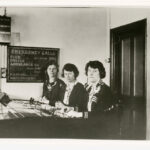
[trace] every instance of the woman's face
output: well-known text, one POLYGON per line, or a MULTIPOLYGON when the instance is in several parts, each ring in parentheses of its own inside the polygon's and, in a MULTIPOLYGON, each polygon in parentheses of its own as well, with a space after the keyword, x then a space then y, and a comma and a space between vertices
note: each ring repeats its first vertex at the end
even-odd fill
POLYGON ((89 65, 87 73, 88 81, 92 83, 95 83, 99 81, 100 79, 100 73, 98 69, 99 68, 91 68, 89 65))
POLYGON ((47 73, 49 77, 49 78, 53 78, 57 76, 57 71, 58 73, 57 68, 55 65, 49 65, 47 69, 47 73))
POLYGON ((73 71, 68 71, 64 70, 64 77, 66 80, 66 81, 70 83, 75 81, 75 76, 73 71))

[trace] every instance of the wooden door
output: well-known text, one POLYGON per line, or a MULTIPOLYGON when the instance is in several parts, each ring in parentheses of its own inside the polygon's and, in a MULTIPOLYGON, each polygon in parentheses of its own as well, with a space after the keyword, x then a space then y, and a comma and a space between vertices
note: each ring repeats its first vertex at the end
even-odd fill
POLYGON ((146 113, 145 90, 145 38, 146 20, 142 20, 137 22, 116 28, 111 30, 111 88, 118 98, 121 104, 122 108, 122 112, 120 112, 120 133, 122 138, 133 139, 145 139, 146 117, 146 113))

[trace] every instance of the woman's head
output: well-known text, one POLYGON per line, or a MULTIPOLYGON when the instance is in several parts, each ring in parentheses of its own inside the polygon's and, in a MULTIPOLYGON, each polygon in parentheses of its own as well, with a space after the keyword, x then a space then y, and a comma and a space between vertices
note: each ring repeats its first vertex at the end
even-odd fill
POLYGON ((48 79, 52 78, 56 78, 58 73, 58 66, 56 62, 54 61, 49 61, 46 66, 46 70, 45 71, 47 78, 50 78, 48 79))
POLYGON ((85 71, 88 78, 91 82, 96 82, 101 79, 103 79, 106 75, 105 69, 102 63, 98 61, 90 61, 86 64, 85 71))
POLYGON ((79 74, 79 72, 77 68, 74 64, 72 64, 68 63, 64 65, 62 72, 62 77, 63 77, 69 82, 74 82, 78 76, 79 74))

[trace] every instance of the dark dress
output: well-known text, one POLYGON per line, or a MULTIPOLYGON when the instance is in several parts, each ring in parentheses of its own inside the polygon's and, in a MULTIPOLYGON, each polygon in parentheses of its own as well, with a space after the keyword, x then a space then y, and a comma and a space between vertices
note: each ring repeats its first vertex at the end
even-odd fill
MULTIPOLYGON (((96 103, 92 103, 92 107, 91 114, 97 115, 97 114, 99 115, 101 113, 105 113, 113 111, 114 108, 116 104, 116 100, 114 96, 111 91, 110 87, 106 85, 106 84, 102 82, 103 83, 98 83, 97 87, 98 86, 100 86, 100 90, 96 93, 93 95, 97 97, 97 101, 96 103)), ((90 87, 87 91, 89 94, 91 89, 91 88, 90 87)), ((85 86, 86 89, 87 85, 87 83, 85 86)))
MULTIPOLYGON (((70 95, 69 99, 69 103, 68 106, 73 107, 74 107, 76 111, 76 107, 79 112, 86 111, 87 111, 87 105, 88 95, 84 87, 81 83, 78 82, 73 88, 70 95)), ((63 98, 64 98, 65 93, 66 89, 66 86, 63 93, 63 98)), ((63 101, 63 100, 62 98, 62 103, 63 101)))
MULTIPOLYGON (((95 103, 93 103, 91 112, 88 112, 88 118, 91 125, 92 127, 93 125, 95 129, 92 129, 95 131, 93 132, 96 136, 96 133, 99 137, 99 135, 105 133, 106 135, 106 137, 110 137, 117 136, 119 132, 119 126, 118 113, 116 108, 117 102, 117 101, 112 92, 111 91, 110 87, 108 86, 104 83, 98 83, 100 84, 100 88, 99 92, 97 92, 94 96, 98 97, 97 98, 97 102, 95 103), (99 126, 101 126, 103 133, 99 132, 98 131, 99 126)), ((86 91, 89 93, 90 93, 90 88, 86 91)), ((85 89, 87 86, 88 85, 85 85, 85 89)))
POLYGON ((50 83, 46 81, 45 83, 44 81, 43 88, 43 93, 42 97, 44 97, 44 96, 49 100, 49 104, 53 106, 55 106, 55 102, 58 101, 62 101, 64 88, 65 88, 65 84, 62 80, 58 79, 53 83, 51 83, 51 89, 48 89, 48 86, 50 83))
POLYGON ((91 111, 96 112, 105 112, 110 111, 113 107, 115 101, 112 93, 110 89, 106 84, 102 84, 101 87, 100 91, 95 95, 97 98, 97 104, 96 104, 93 106, 93 110, 91 111))

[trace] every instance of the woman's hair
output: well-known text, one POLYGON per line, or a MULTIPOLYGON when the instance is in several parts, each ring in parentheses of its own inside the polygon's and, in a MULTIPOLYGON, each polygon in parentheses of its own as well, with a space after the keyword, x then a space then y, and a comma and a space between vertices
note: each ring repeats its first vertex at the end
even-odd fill
POLYGON ((68 63, 66 64, 65 64, 62 70, 62 77, 64 77, 64 70, 69 71, 74 73, 75 79, 78 77, 79 73, 78 69, 74 64, 68 63))
POLYGON ((50 61, 48 61, 45 67, 45 70, 47 70, 47 68, 51 65, 55 65, 57 69, 57 71, 59 71, 58 67, 58 63, 57 65, 56 61, 52 60, 50 61))
POLYGON ((47 80, 48 82, 49 78, 47 71, 47 68, 51 65, 52 65, 56 66, 57 70, 57 73, 59 71, 58 67, 58 63, 57 65, 56 61, 53 60, 49 61, 48 61, 45 66, 45 79, 43 80, 47 80))
POLYGON ((89 61, 86 65, 85 70, 86 76, 87 74, 89 66, 90 67, 96 69, 100 70, 99 71, 100 77, 102 79, 106 76, 106 72, 104 67, 102 63, 101 62, 96 60, 97 61, 89 61))

